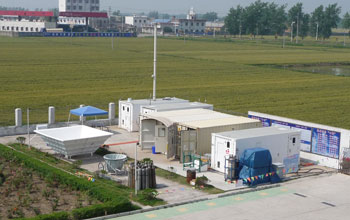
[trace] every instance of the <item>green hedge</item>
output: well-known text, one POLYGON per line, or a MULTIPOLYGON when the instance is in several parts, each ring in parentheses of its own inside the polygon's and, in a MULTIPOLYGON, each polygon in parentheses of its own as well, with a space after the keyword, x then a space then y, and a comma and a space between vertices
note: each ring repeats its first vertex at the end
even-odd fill
POLYGON ((66 212, 55 212, 57 213, 43 215, 39 215, 35 217, 31 218, 24 218, 18 220, 68 220, 70 219, 70 215, 66 212))
MULTIPOLYGON (((93 183, 84 178, 80 178, 48 165, 22 153, 17 152, 5 146, 0 145, 0 155, 9 160, 13 160, 24 164, 25 166, 34 170, 47 179, 59 182, 61 184, 71 187, 73 190, 86 191, 88 195, 104 203, 104 204, 95 205, 88 207, 77 209, 72 211, 72 215, 74 219, 79 219, 96 217, 105 215, 105 213, 112 214, 139 209, 139 207, 133 205, 123 194, 117 184, 115 186, 106 188, 103 184, 98 181, 93 183)), ((46 219, 61 220, 69 218, 69 214, 64 212, 62 213, 54 213, 50 215, 41 215, 33 219, 46 219)))

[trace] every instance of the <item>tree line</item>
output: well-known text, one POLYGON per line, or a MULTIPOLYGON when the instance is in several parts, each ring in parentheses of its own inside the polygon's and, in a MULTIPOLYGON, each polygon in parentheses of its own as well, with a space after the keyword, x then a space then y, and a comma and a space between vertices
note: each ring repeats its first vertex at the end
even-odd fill
MULTIPOLYGON (((302 3, 298 3, 293 6, 287 11, 286 9, 287 5, 278 5, 274 3, 263 2, 258 0, 246 7, 243 7, 239 5, 235 8, 231 8, 225 20, 225 25, 226 31, 233 35, 249 34, 250 35, 283 35, 288 28, 293 34, 293 36, 299 36, 303 38, 309 35, 314 36, 318 36, 324 39, 329 38, 332 34, 332 29, 337 27, 341 20, 340 16, 341 8, 336 4, 330 4, 326 7, 322 5, 316 8, 313 12, 309 14, 305 12, 302 3)), ((350 28, 350 14, 346 13, 342 21, 344 28, 350 28)))

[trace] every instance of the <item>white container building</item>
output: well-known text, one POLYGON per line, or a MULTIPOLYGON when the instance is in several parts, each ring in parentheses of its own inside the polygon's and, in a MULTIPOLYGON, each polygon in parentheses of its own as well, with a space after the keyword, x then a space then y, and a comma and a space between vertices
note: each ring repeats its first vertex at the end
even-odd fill
POLYGON ((203 155, 211 152, 211 133, 245 129, 261 127, 261 123, 259 120, 251 119, 244 117, 230 115, 206 109, 185 109, 187 110, 182 110, 159 112, 151 112, 147 114, 143 114, 141 118, 140 141, 142 149, 151 149, 154 145, 156 151, 166 154, 168 159, 173 157, 181 159, 184 155, 196 154, 199 155, 203 155))
POLYGON ((152 112, 156 112, 171 111, 175 110, 194 109, 206 109, 213 110, 213 105, 211 104, 196 102, 185 102, 183 103, 179 103, 161 104, 157 104, 149 106, 142 106, 141 109, 141 114, 146 114, 152 112))
POLYGON ((179 103, 185 103, 190 101, 182 99, 181 99, 174 97, 166 97, 164 98, 159 98, 155 100, 150 99, 146 99, 134 100, 130 98, 127 100, 120 100, 119 103, 119 127, 126 130, 130 132, 134 132, 139 131, 139 127, 140 122, 139 117, 141 113, 141 107, 144 106, 149 106, 162 104, 179 103))
POLYGON ((270 127, 266 128, 258 128, 245 130, 233 131, 212 134, 211 164, 211 168, 221 172, 225 172, 225 159, 232 155, 239 159, 244 150, 250 148, 261 147, 269 150, 271 154, 273 163, 281 163, 284 165, 286 173, 297 172, 298 170, 300 158, 300 131, 281 128, 270 127))

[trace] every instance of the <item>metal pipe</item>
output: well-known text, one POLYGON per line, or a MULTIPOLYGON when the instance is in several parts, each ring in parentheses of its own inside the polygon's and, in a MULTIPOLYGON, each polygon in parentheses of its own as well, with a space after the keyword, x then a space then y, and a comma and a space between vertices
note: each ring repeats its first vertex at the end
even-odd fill
POLYGON ((157 70, 156 72, 157 64, 157 25, 155 22, 154 27, 154 64, 153 81, 153 99, 155 102, 156 98, 156 76, 157 70))

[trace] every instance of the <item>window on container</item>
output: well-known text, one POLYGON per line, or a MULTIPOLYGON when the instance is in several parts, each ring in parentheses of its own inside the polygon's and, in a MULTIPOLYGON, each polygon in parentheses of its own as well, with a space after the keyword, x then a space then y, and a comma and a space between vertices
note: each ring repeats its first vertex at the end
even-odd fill
POLYGON ((129 107, 127 107, 127 112, 129 112, 129 107))
POLYGON ((295 137, 292 139, 292 143, 295 144, 296 142, 296 138, 295 137))
POLYGON ((73 6, 73 10, 76 10, 76 6, 73 6))
POLYGON ((217 165, 217 167, 220 168, 220 162, 218 160, 217 165))
POLYGON ((124 120, 122 120, 122 124, 124 125, 124 120))
POLYGON ((230 148, 230 142, 227 142, 227 148, 230 148))
POLYGON ((158 128, 158 137, 165 137, 165 128, 158 128))

